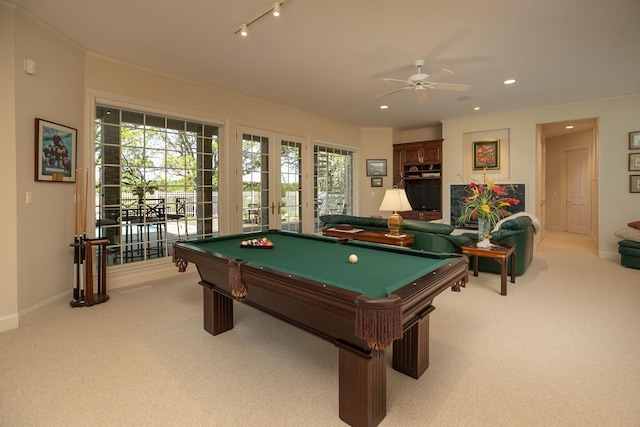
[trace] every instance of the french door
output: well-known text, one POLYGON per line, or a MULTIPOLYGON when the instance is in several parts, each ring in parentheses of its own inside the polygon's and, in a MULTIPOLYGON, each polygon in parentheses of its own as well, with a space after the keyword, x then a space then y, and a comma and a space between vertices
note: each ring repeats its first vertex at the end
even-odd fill
POLYGON ((241 146, 241 166, 242 190, 240 210, 243 233, 276 229, 300 232, 302 228, 302 158, 304 144, 302 138, 263 130, 239 126, 237 134, 238 146, 241 146))

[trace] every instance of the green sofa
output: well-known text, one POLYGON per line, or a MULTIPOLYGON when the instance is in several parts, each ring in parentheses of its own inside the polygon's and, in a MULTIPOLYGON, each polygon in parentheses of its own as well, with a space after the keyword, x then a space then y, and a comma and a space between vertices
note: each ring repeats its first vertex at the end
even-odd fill
MULTIPOLYGON (((437 252, 461 253, 461 246, 477 238, 477 233, 465 233, 458 235, 451 234, 454 229, 453 225, 432 222, 405 220, 403 229, 406 233, 414 234, 414 249, 437 252)), ((523 275, 533 258, 534 236, 535 234, 531 218, 524 216, 503 222, 499 231, 493 232, 491 241, 513 243, 516 247, 516 275, 523 275)), ((360 217, 348 215, 324 215, 319 217, 325 228, 331 228, 340 225, 350 224, 357 228, 369 230, 386 231, 388 228, 386 219, 378 218, 360 217)), ((479 263, 479 270, 489 272, 500 273, 500 266, 495 260, 480 258, 479 263)))

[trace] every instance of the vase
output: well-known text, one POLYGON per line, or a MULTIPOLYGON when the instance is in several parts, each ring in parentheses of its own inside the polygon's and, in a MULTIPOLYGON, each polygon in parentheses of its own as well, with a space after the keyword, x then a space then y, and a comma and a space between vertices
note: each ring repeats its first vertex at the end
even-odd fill
POLYGON ((478 231, 477 229, 478 237, 478 241, 480 241, 484 240, 485 236, 489 234, 490 232, 490 226, 491 226, 490 222, 484 219, 480 218, 477 219, 478 227, 478 231))

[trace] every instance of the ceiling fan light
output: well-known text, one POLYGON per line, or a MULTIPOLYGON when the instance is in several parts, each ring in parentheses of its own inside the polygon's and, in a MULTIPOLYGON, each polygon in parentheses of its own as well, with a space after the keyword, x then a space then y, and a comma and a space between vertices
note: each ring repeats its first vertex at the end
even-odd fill
POLYGON ((277 17, 280 16, 280 3, 278 2, 274 2, 273 6, 272 11, 273 16, 277 17))

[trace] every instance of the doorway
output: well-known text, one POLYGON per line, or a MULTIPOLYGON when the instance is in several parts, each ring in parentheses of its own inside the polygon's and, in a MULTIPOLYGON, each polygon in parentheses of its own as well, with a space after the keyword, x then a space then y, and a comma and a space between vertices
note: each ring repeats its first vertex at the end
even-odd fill
POLYGON ((597 204, 598 196, 597 175, 598 153, 597 148, 598 120, 594 118, 541 124, 538 128, 538 139, 540 146, 541 160, 538 164, 538 173, 542 178, 540 184, 540 198, 539 203, 543 220, 543 227, 547 230, 557 232, 587 235, 597 244, 597 204))
POLYGON ((294 136, 268 131, 238 126, 238 145, 241 149, 242 179, 242 193, 240 208, 238 212, 244 233, 281 229, 289 231, 302 232, 302 159, 303 139, 294 136))

